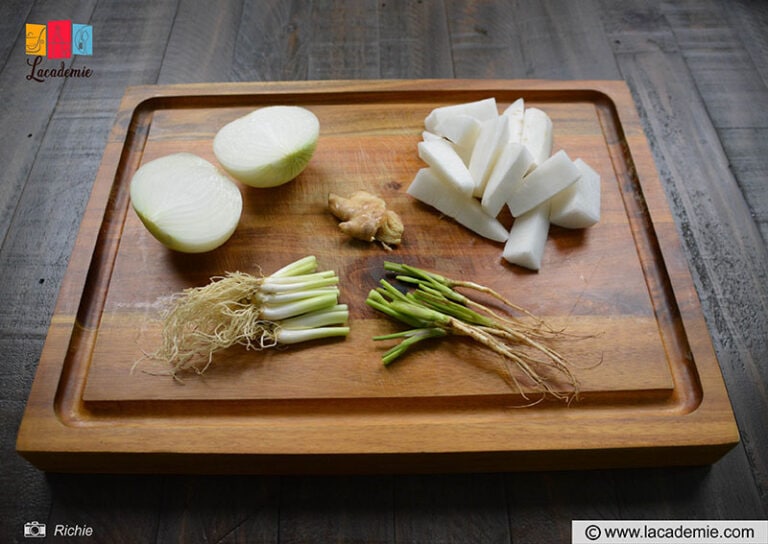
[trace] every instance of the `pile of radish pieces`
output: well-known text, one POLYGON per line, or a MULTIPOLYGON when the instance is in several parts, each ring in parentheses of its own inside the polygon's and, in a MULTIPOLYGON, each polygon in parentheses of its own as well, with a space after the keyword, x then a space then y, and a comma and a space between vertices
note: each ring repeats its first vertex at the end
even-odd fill
POLYGON ((553 124, 549 116, 541 109, 525 106, 523 98, 518 99, 500 114, 494 97, 481 100, 439 107, 431 111, 425 120, 425 130, 418 145, 419 157, 429 166, 418 171, 408 190, 409 194, 480 235, 505 244, 502 256, 507 262, 539 271, 550 224, 577 229, 590 227, 600 220, 600 175, 581 159, 571 160, 563 149, 553 153, 553 124), (515 220, 509 231, 497 218, 506 204, 515 220))

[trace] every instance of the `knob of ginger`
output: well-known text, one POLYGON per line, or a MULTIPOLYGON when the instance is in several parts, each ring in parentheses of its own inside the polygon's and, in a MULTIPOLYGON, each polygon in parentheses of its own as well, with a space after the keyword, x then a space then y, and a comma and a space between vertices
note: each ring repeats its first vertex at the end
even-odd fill
POLYGON ((401 243, 404 227, 400 218, 396 212, 387 209, 385 201, 377 196, 365 191, 357 191, 347 197, 343 197, 333 193, 328 195, 328 205, 331 212, 334 216, 342 221, 339 225, 340 230, 350 237, 368 242, 379 241, 387 249, 401 243))

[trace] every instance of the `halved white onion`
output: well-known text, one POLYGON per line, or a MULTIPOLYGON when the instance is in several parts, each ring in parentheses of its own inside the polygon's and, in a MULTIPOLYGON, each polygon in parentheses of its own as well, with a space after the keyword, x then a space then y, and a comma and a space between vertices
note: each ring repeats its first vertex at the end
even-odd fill
POLYGON ((145 164, 136 171, 131 181, 130 192, 132 205, 141 221, 155 238, 170 249, 188 253, 199 253, 209 251, 218 247, 228 240, 237 226, 242 212, 242 198, 239 188, 215 166, 199 156, 189 153, 176 153, 156 159, 145 164))
POLYGON ((267 106, 259 109, 227 124, 218 131, 213 142, 214 154, 225 170, 238 180, 250 186, 265 188, 281 185, 295 178, 305 169, 315 150, 319 136, 319 120, 310 110, 296 106, 267 106))

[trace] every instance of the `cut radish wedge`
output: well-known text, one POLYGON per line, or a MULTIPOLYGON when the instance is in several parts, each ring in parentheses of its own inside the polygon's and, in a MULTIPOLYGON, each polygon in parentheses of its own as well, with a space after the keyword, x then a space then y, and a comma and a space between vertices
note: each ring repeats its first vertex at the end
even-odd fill
POLYGON ((600 220, 600 176, 581 160, 572 161, 563 149, 553 154, 554 137, 552 120, 546 112, 534 107, 527 107, 524 98, 513 100, 500 115, 494 98, 434 108, 424 121, 426 129, 419 147, 419 156, 431 167, 419 171, 408 190, 410 194, 479 234, 497 241, 508 239, 502 256, 508 261, 535 270, 539 269, 550 223, 567 228, 585 228, 593 225, 600 220), (516 221, 508 233, 501 233, 497 216, 504 221, 505 215, 501 213, 505 204, 516 221), (467 191, 471 181, 473 188, 467 191))
POLYGON ((481 123, 475 118, 469 115, 463 114, 446 117, 435 127, 435 133, 446 138, 458 146, 465 148, 473 148, 479 134, 481 123))
POLYGON ((540 269, 549 228, 549 202, 545 202, 532 210, 516 218, 508 237, 502 256, 508 262, 536 271, 540 269))
POLYGON ((474 189, 474 182, 466 166, 461 158, 449 142, 444 141, 423 141, 418 143, 418 153, 420 158, 435 170, 437 174, 449 183, 459 192, 470 197, 474 189))
POLYGON ((498 117, 482 123, 471 157, 469 165, 469 170, 475 183, 474 196, 481 197, 485 188, 489 176, 501 151, 509 140, 510 126, 509 117, 498 117))
POLYGON ((479 121, 490 119, 498 116, 498 112, 495 98, 491 97, 486 99, 470 102, 450 105, 436 108, 429 113, 425 120, 425 128, 436 133, 436 128, 443 119, 460 114, 468 115, 475 118, 479 121))
POLYGON ((502 151, 490 176, 482 197, 481 205, 488 215, 495 217, 499 214, 503 207, 522 182, 525 175, 534 163, 532 156, 526 147, 521 144, 513 142, 508 142, 502 151))
POLYGON ((143 165, 135 173, 130 184, 131 203, 139 218, 153 236, 170 249, 190 253, 206 252, 216 248, 228 240, 237 226, 242 212, 242 198, 238 187, 211 163, 196 155, 189 153, 177 153, 153 160, 143 165))
POLYGON ((522 135, 522 142, 529 150, 533 156, 537 165, 541 164, 551 155, 553 143, 553 125, 549 116, 543 111, 537 108, 526 108, 524 115, 524 119, 522 135))
POLYGON ((510 127, 509 141, 520 143, 522 142, 522 138, 524 123, 524 114, 525 108, 523 99, 520 98, 515 101, 502 113, 502 117, 508 118, 510 127))
POLYGON ((577 181, 552 197, 551 204, 550 221, 556 225, 568 228, 586 228, 595 224, 600 220, 601 196, 601 188, 600 175, 581 159, 576 159, 574 163, 581 175, 577 181))
POLYGON ((419 170, 409 187, 407 192, 416 199, 435 208, 442 213, 450 217, 463 226, 482 236, 501 243, 506 240, 508 235, 507 229, 495 218, 489 216, 485 213, 477 200, 470 196, 457 190, 455 186, 444 182, 430 167, 419 170))
POLYGON ((565 152, 561 149, 524 177, 522 182, 508 200, 509 209, 513 216, 517 217, 538 206, 576 181, 580 175, 579 171, 565 152))

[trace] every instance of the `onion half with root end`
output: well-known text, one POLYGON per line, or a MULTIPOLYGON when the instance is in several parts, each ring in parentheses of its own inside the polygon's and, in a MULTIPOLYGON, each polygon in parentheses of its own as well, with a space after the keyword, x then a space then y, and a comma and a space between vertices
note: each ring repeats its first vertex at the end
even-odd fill
POLYGON ((170 249, 188 253, 203 253, 217 248, 229 239, 238 225, 242 211, 242 198, 239 188, 215 166, 199 156, 189 153, 176 153, 153 160, 143 165, 135 172, 130 185, 130 195, 133 208, 144 225, 155 238, 170 249))
POLYGON ((213 148, 215 156, 225 170, 236 179, 249 186, 264 188, 279 186, 296 178, 306 167, 315 151, 319 137, 319 122, 316 116, 306 108, 280 105, 263 107, 231 122, 221 128, 214 137, 213 148))

